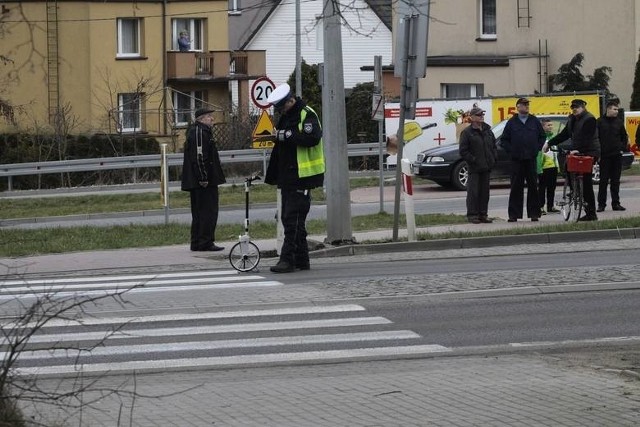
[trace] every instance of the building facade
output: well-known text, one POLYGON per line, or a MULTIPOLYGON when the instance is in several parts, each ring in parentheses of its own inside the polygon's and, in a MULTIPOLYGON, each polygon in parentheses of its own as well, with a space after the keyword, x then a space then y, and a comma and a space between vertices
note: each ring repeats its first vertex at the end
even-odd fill
POLYGON ((228 37, 228 1, 177 1, 165 0, 111 1, 71 1, 2 2, 2 16, 0 23, 3 27, 1 55, 9 60, 2 66, 0 97, 4 107, 4 129, 29 130, 65 126, 70 133, 141 133, 167 137, 192 120, 195 109, 205 106, 216 110, 218 122, 224 122, 230 113, 230 82, 235 82, 236 90, 248 93, 248 82, 265 74, 265 51, 230 51, 228 37), (188 45, 180 49, 177 38, 184 32, 188 45))
POLYGON ((431 2, 427 70, 426 78, 419 80, 419 98, 464 98, 478 96, 500 96, 518 94, 546 93, 553 89, 549 85, 549 76, 556 73, 561 65, 567 63, 578 53, 583 53, 585 59, 581 70, 585 77, 601 66, 611 67, 609 90, 621 98, 622 106, 628 109, 640 41, 640 0, 620 0, 604 2, 599 0, 568 1, 548 0, 449 0, 431 2))

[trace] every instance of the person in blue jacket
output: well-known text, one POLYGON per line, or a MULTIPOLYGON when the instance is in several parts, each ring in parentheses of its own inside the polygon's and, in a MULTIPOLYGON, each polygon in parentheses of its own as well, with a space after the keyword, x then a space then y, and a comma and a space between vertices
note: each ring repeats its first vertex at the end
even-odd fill
POLYGON ((538 221, 541 214, 538 191, 537 157, 546 140, 546 134, 539 119, 528 112, 530 101, 526 98, 519 98, 516 103, 517 113, 507 121, 501 139, 502 148, 508 153, 511 161, 511 186, 508 204, 508 222, 515 222, 523 217, 524 189, 525 181, 527 188, 527 216, 533 221, 538 221))

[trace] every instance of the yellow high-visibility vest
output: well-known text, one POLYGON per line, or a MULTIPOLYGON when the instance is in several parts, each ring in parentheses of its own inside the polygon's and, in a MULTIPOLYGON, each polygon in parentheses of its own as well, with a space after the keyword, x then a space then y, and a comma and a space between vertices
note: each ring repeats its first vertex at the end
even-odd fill
MULTIPOLYGON (((297 156, 298 174, 300 178, 308 177, 324 173, 325 169, 323 142, 322 137, 316 146, 309 147, 297 146, 297 156)), ((301 133, 303 129, 303 123, 307 115, 307 109, 317 116, 313 109, 307 106, 301 110, 299 125, 298 126, 301 133)), ((318 123, 320 125, 319 120, 318 123)))

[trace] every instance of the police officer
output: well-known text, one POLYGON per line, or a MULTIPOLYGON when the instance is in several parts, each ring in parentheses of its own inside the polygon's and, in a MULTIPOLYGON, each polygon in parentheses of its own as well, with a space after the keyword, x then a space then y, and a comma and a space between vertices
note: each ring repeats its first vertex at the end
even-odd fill
POLYGON ((275 133, 275 145, 272 151, 265 178, 266 183, 277 186, 281 191, 282 198, 281 211, 281 218, 284 229, 284 240, 278 264, 270 268, 271 272, 280 273, 292 272, 297 269, 306 270, 310 268, 307 238, 306 221, 311 202, 310 190, 323 185, 325 167, 321 125, 317 113, 298 97, 293 96, 289 85, 285 83, 277 87, 266 100, 273 105, 276 112, 280 114, 275 133))
POLYGON ((215 231, 218 217, 219 201, 218 185, 225 183, 225 177, 222 169, 218 151, 212 138, 213 110, 207 109, 198 109, 195 114, 196 121, 187 131, 187 138, 185 143, 181 189, 190 193, 191 212, 192 216, 191 231, 191 243, 190 247, 192 251, 222 251, 223 247, 215 245, 215 231))

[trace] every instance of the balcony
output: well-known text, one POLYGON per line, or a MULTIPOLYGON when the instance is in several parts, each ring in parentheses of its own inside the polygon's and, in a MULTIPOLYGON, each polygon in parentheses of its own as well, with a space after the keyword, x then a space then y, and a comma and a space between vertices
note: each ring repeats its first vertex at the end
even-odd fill
POLYGON ((190 79, 223 81, 234 80, 251 80, 266 75, 266 66, 265 51, 221 51, 199 52, 180 52, 172 51, 167 53, 167 79, 190 79))

